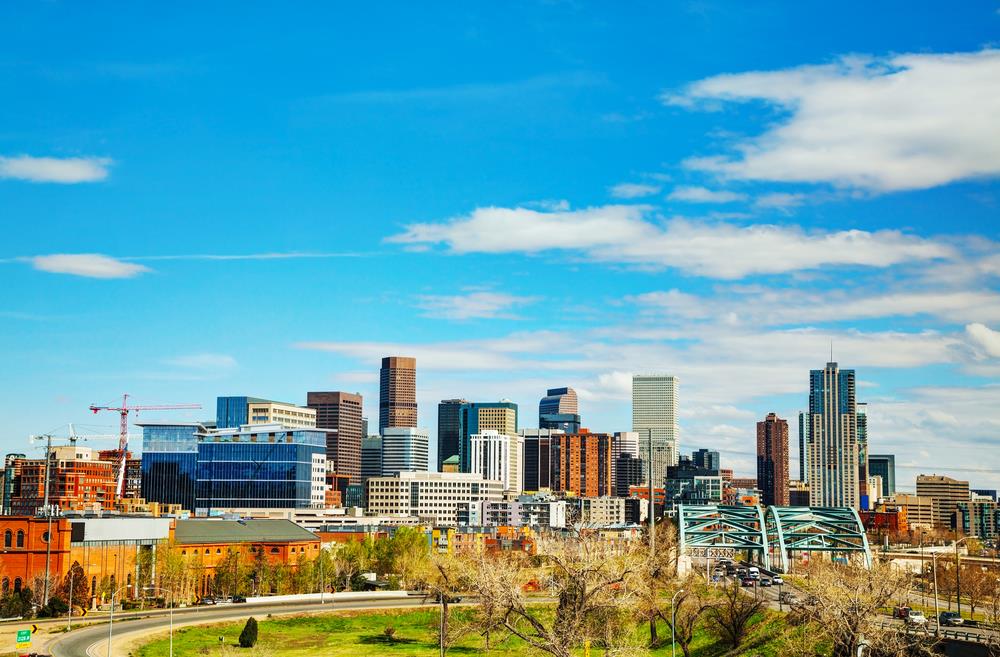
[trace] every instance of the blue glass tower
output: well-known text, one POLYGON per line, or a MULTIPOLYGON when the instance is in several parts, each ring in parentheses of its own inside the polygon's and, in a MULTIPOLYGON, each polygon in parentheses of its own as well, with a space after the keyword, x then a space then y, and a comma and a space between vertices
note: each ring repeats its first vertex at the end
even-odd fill
POLYGON ((139 423, 143 430, 143 451, 141 461, 141 496, 149 502, 181 505, 183 509, 193 512, 195 507, 195 487, 198 452, 198 434, 208 431, 203 425, 196 423, 175 423, 171 424, 139 423))

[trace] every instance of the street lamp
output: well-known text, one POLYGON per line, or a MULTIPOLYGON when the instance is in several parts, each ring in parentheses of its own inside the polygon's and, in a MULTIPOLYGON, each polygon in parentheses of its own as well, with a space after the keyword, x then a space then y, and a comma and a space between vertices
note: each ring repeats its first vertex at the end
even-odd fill
POLYGON ((169 605, 169 657, 173 657, 173 618, 174 596, 173 590, 168 588, 153 586, 148 586, 143 588, 146 590, 155 590, 164 591, 170 594, 169 605))
POLYGON ((114 591, 111 596, 111 606, 109 620, 109 628, 107 652, 107 657, 111 657, 111 650, 112 640, 115 599, 118 593, 123 590, 127 589, 131 585, 125 584, 114 591))
POLYGON ((937 555, 936 551, 931 553, 932 559, 933 589, 934 598, 935 630, 935 636, 940 637, 940 620, 938 602, 938 594, 936 572, 936 561, 937 555))
POLYGON ((672 657, 675 657, 675 652, 676 648, 675 641, 675 635, 676 615, 675 600, 678 595, 684 592, 684 589, 680 589, 671 597, 671 614, 672 620, 671 627, 672 657))

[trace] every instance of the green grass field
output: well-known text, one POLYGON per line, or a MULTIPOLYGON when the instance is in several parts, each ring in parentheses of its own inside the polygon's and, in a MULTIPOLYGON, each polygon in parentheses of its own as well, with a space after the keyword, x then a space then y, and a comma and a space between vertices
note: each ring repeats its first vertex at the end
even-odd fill
MULTIPOLYGON (((262 656, 301 657, 321 655, 328 657, 365 655, 431 657, 437 655, 435 630, 439 616, 435 609, 409 611, 361 612, 343 612, 269 619, 259 617, 259 641, 256 649, 239 649, 237 640, 244 622, 182 628, 174 634, 174 653, 176 657, 230 657, 241 654, 251 657, 262 656), (388 640, 383 630, 390 626, 395 628, 395 640, 388 640)), ((757 619, 750 638, 739 651, 727 652, 705 627, 694 640, 693 657, 738 656, 778 657, 781 653, 782 620, 774 614, 766 614, 757 619)), ((489 654, 499 657, 537 654, 515 637, 496 644, 495 638, 489 654)), ((452 655, 486 654, 483 637, 473 631, 448 652, 452 655)), ((168 642, 165 636, 141 647, 135 657, 168 657, 168 642)), ((660 635, 667 643, 651 653, 660 656, 670 655, 669 631, 661 624, 660 635)), ((469 622, 471 609, 453 609, 454 622, 469 622)), ((647 635, 648 626, 637 628, 637 640, 641 643, 647 635)), ((597 657, 603 652, 595 647, 590 654, 597 657)))

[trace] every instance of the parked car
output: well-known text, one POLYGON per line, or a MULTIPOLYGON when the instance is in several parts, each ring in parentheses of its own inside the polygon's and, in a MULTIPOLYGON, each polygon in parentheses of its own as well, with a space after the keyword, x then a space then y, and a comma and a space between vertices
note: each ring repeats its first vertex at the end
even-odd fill
POLYGON ((769 578, 765 577, 759 580, 759 583, 761 587, 771 587, 773 581, 769 578))
POLYGON ((750 587, 754 586, 755 582, 755 580, 749 577, 745 577, 741 579, 741 585, 744 587, 750 587))
POLYGON ((938 621, 940 625, 947 626, 958 626, 964 624, 964 619, 960 616, 958 612, 952 611, 944 611, 939 614, 938 621))
POLYGON ((922 626, 927 624, 927 619, 921 611, 911 609, 908 613, 906 621, 908 625, 920 625, 922 626))

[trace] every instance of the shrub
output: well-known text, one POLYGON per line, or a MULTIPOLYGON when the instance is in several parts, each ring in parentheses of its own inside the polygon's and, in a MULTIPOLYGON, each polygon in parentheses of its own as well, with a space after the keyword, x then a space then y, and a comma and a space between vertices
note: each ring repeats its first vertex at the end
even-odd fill
POLYGON ((386 640, 393 643, 396 639, 396 628, 393 626, 386 626, 383 631, 383 634, 386 640))
POLYGON ((239 645, 243 648, 251 648, 256 644, 258 637, 258 624, 254 617, 249 617, 239 637, 239 645))

